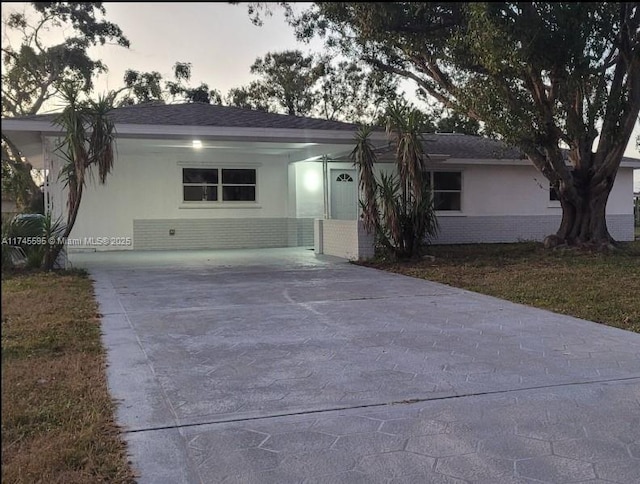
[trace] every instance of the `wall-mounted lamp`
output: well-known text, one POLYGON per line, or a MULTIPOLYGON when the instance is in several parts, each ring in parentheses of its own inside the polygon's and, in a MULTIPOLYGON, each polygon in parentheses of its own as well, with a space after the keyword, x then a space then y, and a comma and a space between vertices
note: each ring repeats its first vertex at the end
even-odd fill
POLYGON ((315 171, 310 170, 305 173, 303 180, 303 184, 306 189, 310 192, 315 192, 320 188, 321 184, 321 178, 319 174, 315 171))
POLYGON ((199 140, 192 140, 192 146, 194 149, 198 149, 202 148, 202 142, 199 140))

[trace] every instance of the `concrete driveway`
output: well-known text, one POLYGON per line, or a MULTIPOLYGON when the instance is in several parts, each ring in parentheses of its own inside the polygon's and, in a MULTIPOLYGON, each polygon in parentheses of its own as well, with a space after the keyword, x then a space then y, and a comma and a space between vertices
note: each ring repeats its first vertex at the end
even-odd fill
POLYGON ((110 390, 119 403, 118 414, 141 483, 491 483, 640 482, 640 335, 426 281, 355 266, 334 258, 319 258, 306 249, 274 249, 257 251, 166 252, 75 255, 75 264, 90 268, 103 315, 104 342, 108 350, 110 390))

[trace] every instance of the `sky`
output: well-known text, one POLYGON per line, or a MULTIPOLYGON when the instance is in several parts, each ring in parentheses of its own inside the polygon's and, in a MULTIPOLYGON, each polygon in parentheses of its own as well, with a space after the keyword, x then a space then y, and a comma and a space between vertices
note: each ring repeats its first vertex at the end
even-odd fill
POLYGON ((247 84, 255 77, 248 71, 255 60, 269 52, 294 49, 319 51, 322 47, 322 41, 315 41, 309 45, 296 42, 292 28, 287 25, 281 12, 274 10, 273 16, 265 18, 264 25, 259 27, 252 24, 245 5, 230 5, 225 3, 105 3, 108 19, 119 25, 132 44, 129 50, 114 46, 97 49, 111 72, 104 80, 106 88, 121 87, 124 70, 128 68, 145 71, 155 70, 171 78, 171 68, 176 61, 192 63, 192 84, 197 85, 203 82, 225 94, 231 88, 247 84))
MULTIPOLYGON (((256 78, 248 72, 252 63, 269 52, 291 49, 298 49, 304 52, 318 52, 322 50, 322 41, 317 39, 308 44, 297 42, 292 28, 286 24, 281 11, 273 8, 273 16, 265 18, 263 26, 259 27, 252 24, 245 5, 231 5, 227 3, 155 2, 144 3, 128 2, 105 2, 106 18, 120 27, 132 44, 129 49, 111 45, 92 49, 91 53, 108 66, 109 72, 96 81, 96 91, 100 92, 121 87, 125 70, 158 71, 166 78, 171 78, 173 65, 178 61, 192 63, 191 85, 196 86, 203 82, 225 95, 229 89, 247 84, 256 78)), ((635 138, 640 132, 640 123, 638 123, 625 154, 638 158, 640 154, 635 148, 635 138)), ((25 3, 2 3, 2 17, 14 10, 22 10, 25 3)), ((640 190, 640 170, 636 170, 633 190, 640 190)), ((304 8, 307 3, 294 4, 296 9, 304 8)), ((405 84, 408 95, 412 92, 409 84, 405 84)))
MULTIPOLYGON (((190 62, 192 66, 191 84, 196 86, 203 82, 225 94, 231 88, 247 84, 256 77, 248 72, 254 61, 269 52, 290 49, 299 49, 305 52, 321 50, 323 44, 318 39, 310 44, 297 43, 292 28, 287 25, 281 12, 273 8, 273 17, 266 17, 262 27, 254 26, 248 14, 246 5, 231 5, 227 3, 201 2, 162 2, 148 3, 126 2, 105 2, 106 19, 118 25, 132 44, 129 49, 114 45, 91 48, 90 53, 108 66, 108 74, 100 76, 96 83, 96 92, 122 87, 124 73, 128 68, 140 71, 157 71, 170 80, 175 62, 190 62)), ((12 11, 23 11, 25 3, 2 2, 3 18, 12 11)), ((306 5, 301 3, 296 8, 306 5)))

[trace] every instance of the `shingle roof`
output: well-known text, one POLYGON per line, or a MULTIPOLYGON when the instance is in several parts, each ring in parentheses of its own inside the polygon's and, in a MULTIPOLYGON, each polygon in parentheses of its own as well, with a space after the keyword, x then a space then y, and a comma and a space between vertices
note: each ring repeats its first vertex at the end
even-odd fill
MULTIPOLYGON (((508 146, 501 141, 480 136, 454 133, 425 133, 423 136, 423 146, 424 152, 431 156, 438 155, 445 155, 450 158, 461 159, 522 159, 526 157, 519 149, 508 146)), ((391 145, 382 146, 378 145, 376 152, 379 158, 392 158, 394 155, 395 147, 391 145)))
POLYGON ((424 134, 424 141, 423 145, 426 152, 430 154, 446 154, 453 158, 468 159, 521 159, 526 156, 520 150, 509 146, 498 140, 477 136, 453 133, 424 134))
MULTIPOLYGON (((358 126, 354 124, 306 117, 286 115, 219 105, 202 103, 166 104, 154 103, 119 107, 113 110, 111 116, 116 124, 176 125, 183 126, 199 126, 253 128, 315 129, 320 130, 354 130, 358 126)), ((28 120, 52 121, 56 115, 52 114, 29 116, 13 119, 28 120)))
MULTIPOLYGON (((200 103, 168 104, 148 103, 117 108, 112 111, 113 120, 118 124, 133 124, 256 128, 304 129, 354 131, 358 128, 356 124, 305 117, 286 115, 219 105, 200 103)), ((440 154, 459 159, 522 159, 526 156, 518 149, 509 147, 500 141, 479 136, 451 133, 430 133, 424 135, 424 149, 430 155, 440 154)), ((12 118, 18 120, 53 121, 56 113, 12 118)), ((382 154, 392 154, 392 148, 384 148, 378 151, 382 154)), ((631 158, 623 158, 628 161, 639 161, 631 158)))

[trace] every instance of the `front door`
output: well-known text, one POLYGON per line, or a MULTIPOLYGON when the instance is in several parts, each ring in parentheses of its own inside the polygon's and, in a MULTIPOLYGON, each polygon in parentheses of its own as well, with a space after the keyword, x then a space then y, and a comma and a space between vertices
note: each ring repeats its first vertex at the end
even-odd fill
POLYGON ((331 183, 331 216, 334 219, 351 220, 356 220, 358 216, 357 183, 355 170, 340 170, 330 169, 331 183))

